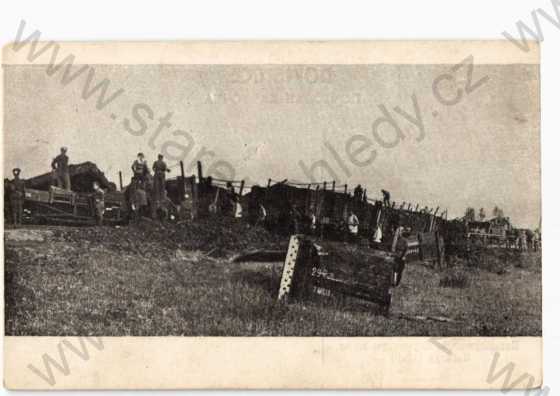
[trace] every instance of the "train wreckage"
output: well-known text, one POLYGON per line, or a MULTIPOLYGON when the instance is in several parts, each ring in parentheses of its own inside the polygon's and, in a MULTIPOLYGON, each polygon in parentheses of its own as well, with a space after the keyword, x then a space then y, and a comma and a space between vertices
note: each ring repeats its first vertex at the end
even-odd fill
MULTIPOLYGON (((165 180, 165 198, 156 201, 151 199, 141 215, 179 223, 184 223, 202 217, 221 215, 237 216, 237 205, 243 214, 240 220, 259 225, 283 234, 290 239, 287 251, 278 251, 266 260, 284 261, 281 281, 278 290, 278 300, 299 300, 313 297, 330 298, 339 296, 350 297, 375 303, 388 312, 391 301, 391 288, 398 286, 405 263, 417 261, 431 262, 436 267, 444 264, 446 245, 453 245, 474 232, 457 220, 448 221, 446 212, 411 205, 369 200, 365 191, 358 196, 349 193, 346 186, 336 187, 335 183, 291 183, 286 180, 278 182, 269 180, 266 187, 254 186, 244 194, 244 181, 228 181, 202 176, 202 165, 198 162, 198 174, 186 177, 181 163, 181 176, 165 180), (355 215, 359 220, 359 227, 354 238, 348 239, 348 218, 355 215)), ((33 224, 67 224, 86 225, 95 224, 95 204, 91 185, 95 182, 105 190, 105 224, 126 224, 132 220, 132 184, 123 187, 121 175, 119 188, 107 179, 94 163, 87 162, 68 166, 73 191, 52 186, 51 174, 47 173, 25 180, 24 213, 23 222, 33 224)), ((238 255, 237 261, 255 261, 255 252, 238 255)))

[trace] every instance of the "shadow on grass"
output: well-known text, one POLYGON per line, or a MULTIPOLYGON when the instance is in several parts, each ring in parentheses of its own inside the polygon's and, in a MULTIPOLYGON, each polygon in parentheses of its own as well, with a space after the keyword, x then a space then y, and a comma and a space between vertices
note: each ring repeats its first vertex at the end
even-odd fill
POLYGON ((273 269, 268 269, 265 271, 258 271, 252 270, 240 269, 232 274, 232 281, 245 283, 249 286, 265 291, 267 295, 273 298, 277 298, 280 283, 281 275, 273 269))

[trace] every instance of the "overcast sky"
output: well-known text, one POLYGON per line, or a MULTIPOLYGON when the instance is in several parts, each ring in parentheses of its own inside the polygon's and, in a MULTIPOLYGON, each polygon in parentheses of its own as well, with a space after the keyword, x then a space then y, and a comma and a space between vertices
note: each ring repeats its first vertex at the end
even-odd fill
MULTIPOLYGON (((264 184, 268 178, 307 181, 312 177, 317 181, 337 179, 339 184, 363 184, 371 198, 380 197, 380 188, 388 189, 396 201, 449 209, 450 217, 463 215, 466 206, 485 207, 488 215, 496 205, 502 208, 517 226, 536 228, 540 218, 539 70, 537 65, 476 65, 470 85, 486 75, 490 79, 452 105, 443 105, 432 90, 433 81, 449 71, 450 65, 291 66, 120 66, 95 66, 96 82, 107 77, 111 82, 108 96, 119 88, 125 91, 102 110, 95 108, 97 93, 87 100, 82 99, 85 73, 63 87, 59 75, 47 76, 44 66, 6 66, 5 71, 5 175, 15 166, 22 168, 24 178, 48 171, 52 159, 63 145, 68 146, 71 163, 93 161, 116 183, 120 169, 130 179, 130 166, 138 151, 144 152, 150 163, 163 151, 170 166, 183 157, 189 174, 195 173, 190 166, 202 149, 204 170, 222 176, 264 184), (398 140, 393 124, 387 122, 379 105, 383 104, 402 132, 398 140), (171 115, 157 134, 158 118, 171 115), (417 111, 412 96, 416 97, 417 111)), ((457 80, 439 79, 438 92, 447 101, 470 82, 466 68, 452 74, 457 80)), ((178 167, 171 174, 179 175, 178 167)))

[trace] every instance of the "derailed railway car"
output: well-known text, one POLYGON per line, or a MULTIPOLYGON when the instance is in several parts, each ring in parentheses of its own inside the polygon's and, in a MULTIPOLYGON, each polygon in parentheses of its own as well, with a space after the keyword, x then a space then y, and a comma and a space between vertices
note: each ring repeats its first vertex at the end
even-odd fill
MULTIPOLYGON (((26 222, 43 224, 44 223, 77 224, 84 225, 96 223, 94 198, 92 193, 81 193, 63 190, 56 187, 52 187, 47 191, 25 188, 24 207, 24 218, 26 222)), ((115 191, 105 193, 105 206, 104 223, 109 224, 121 224, 126 222, 127 218, 127 212, 124 196, 121 192, 115 191)))
POLYGON ((95 224, 95 206, 93 194, 93 183, 97 182, 105 192, 105 209, 104 222, 110 224, 120 224, 126 222, 127 216, 127 207, 123 193, 116 190, 116 185, 108 180, 95 164, 88 162, 70 165, 69 170, 72 190, 70 191, 53 186, 53 176, 51 172, 47 173, 25 180, 25 191, 23 199, 24 222, 34 224, 63 224, 90 225, 95 224))

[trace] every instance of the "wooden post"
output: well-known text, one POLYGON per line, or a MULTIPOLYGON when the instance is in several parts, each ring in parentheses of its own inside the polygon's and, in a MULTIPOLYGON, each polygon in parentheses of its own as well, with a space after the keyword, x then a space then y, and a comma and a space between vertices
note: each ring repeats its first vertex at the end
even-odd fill
POLYGON ((439 229, 436 233, 435 238, 436 245, 437 259, 437 264, 439 269, 443 268, 443 254, 442 256, 443 250, 442 242, 440 239, 440 234, 439 229))
POLYGON ((367 189, 364 189, 363 196, 363 202, 366 202, 367 204, 367 189))
POLYGON ((397 244, 399 235, 396 231, 393 235, 391 246, 390 252, 395 252, 396 250, 396 246, 397 244))
POLYGON ((269 177, 268 181, 267 188, 269 188, 271 184, 271 180, 269 177))
POLYGON ((192 203, 192 218, 195 219, 198 217, 198 204, 199 206, 198 197, 198 189, 197 180, 195 175, 192 175, 191 179, 192 179, 191 185, 192 203))
POLYGON ((439 210, 439 207, 437 207, 433 214, 435 216, 436 216, 439 210))
POLYGON ((323 190, 327 191, 326 190, 327 183, 325 180, 323 183, 323 190))
POLYGON ((123 184, 122 173, 123 172, 119 171, 119 179, 120 191, 124 190, 123 189, 123 184))
POLYGON ((347 194, 347 184, 345 184, 344 187, 344 194, 347 194))
POLYGON ((315 190, 314 205, 314 212, 316 219, 316 223, 317 221, 318 216, 319 192, 320 186, 318 185, 317 185, 315 190))
POLYGON ((430 219, 429 223, 428 232, 432 232, 433 230, 435 220, 435 216, 431 215, 430 214, 430 219))
POLYGON ((333 179, 332 184, 332 191, 335 191, 335 183, 336 183, 333 179))
POLYGON ((203 178, 202 166, 201 161, 197 161, 197 166, 198 178, 198 182, 202 184, 203 178))
POLYGON ((181 161, 179 162, 180 166, 180 171, 181 179, 184 181, 185 178, 184 165, 183 161, 181 161))
POLYGON ((310 208, 311 196, 311 184, 308 184, 306 193, 305 208, 305 213, 308 215, 310 211, 309 208, 310 208))
POLYGON ((242 179, 239 191, 239 195, 242 196, 244 188, 245 181, 243 180, 242 179))
POLYGON ((393 208, 394 209, 396 204, 395 200, 394 202, 393 200, 391 208, 393 208))
POLYGON ((380 222, 383 208, 385 206, 381 205, 376 205, 377 209, 376 222, 376 229, 380 226, 380 222))
POLYGON ((181 188, 180 190, 182 195, 181 198, 181 203, 185 198, 184 196, 186 192, 185 176, 184 169, 184 165, 183 161, 180 161, 180 174, 181 174, 180 178, 181 184, 181 188))
POLYGON ((413 204, 409 203, 407 209, 407 211, 410 211, 412 205, 413 204))
POLYGON ((418 212, 419 206, 419 204, 417 204, 414 210, 416 212, 418 212))

